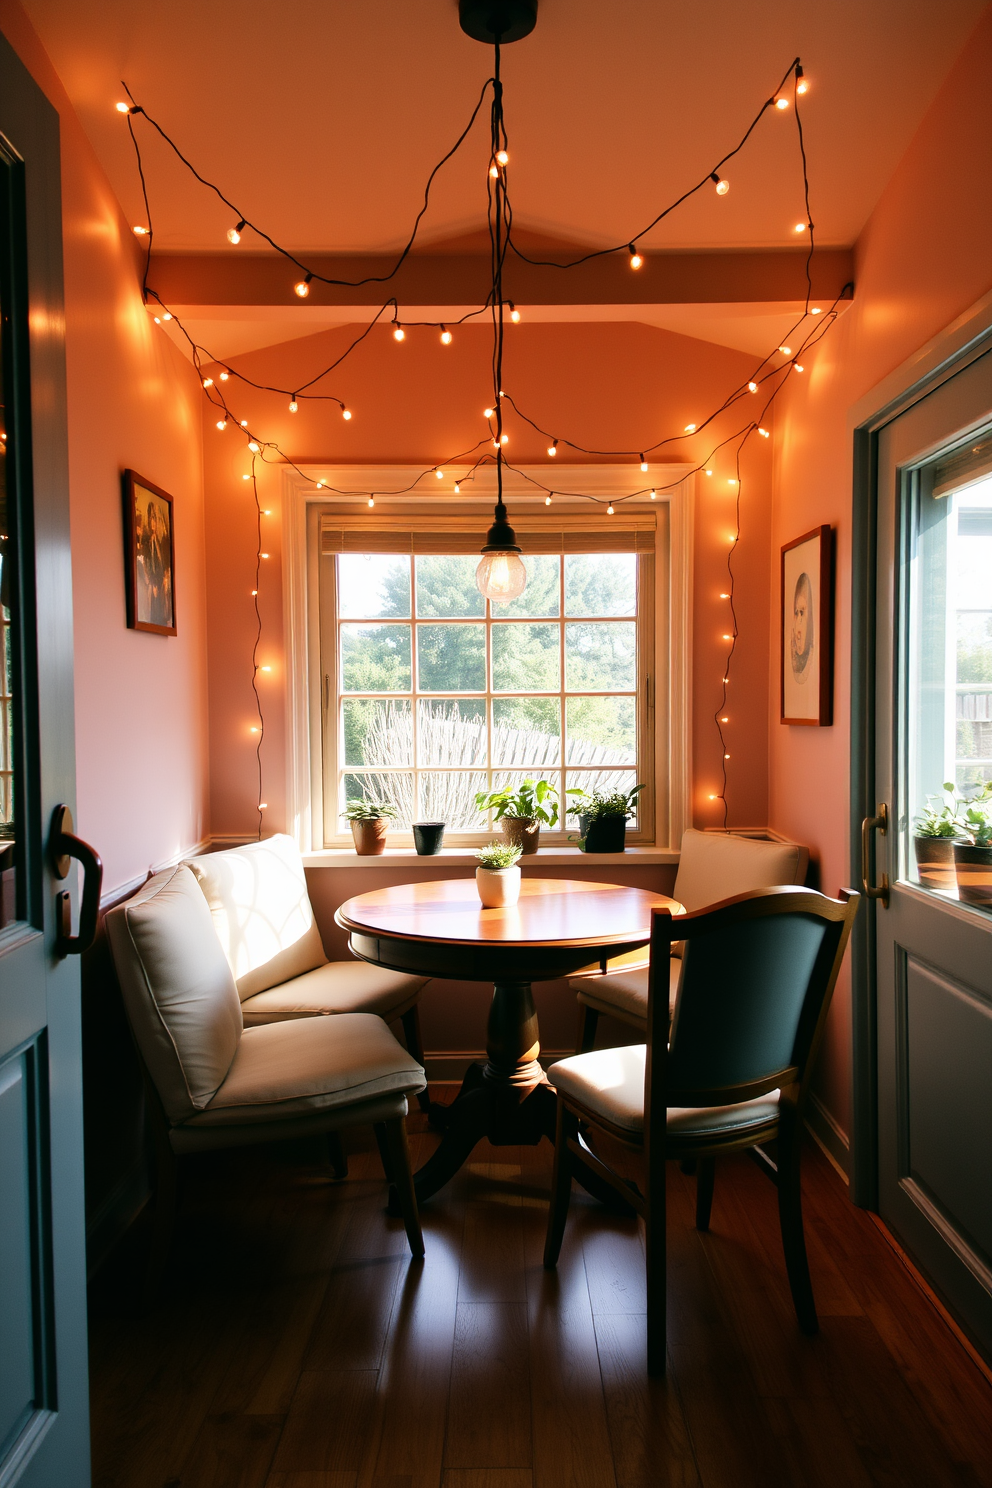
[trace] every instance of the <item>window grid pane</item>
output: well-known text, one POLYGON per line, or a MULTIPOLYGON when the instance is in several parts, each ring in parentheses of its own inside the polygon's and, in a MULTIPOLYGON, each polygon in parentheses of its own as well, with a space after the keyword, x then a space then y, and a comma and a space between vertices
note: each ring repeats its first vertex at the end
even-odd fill
MULTIPOLYGON (((378 587, 370 592, 370 617, 357 614, 354 575, 348 574, 347 614, 336 614, 338 673, 344 684, 338 706, 339 805, 358 794, 393 800, 399 811, 390 828, 408 831, 413 820, 445 818, 451 832, 484 833, 493 823, 474 809, 474 792, 529 778, 546 778, 560 790, 565 785, 630 789, 638 778, 636 555, 590 555, 581 587, 572 581, 573 612, 566 617, 566 558, 542 558, 544 587, 551 581, 550 562, 557 562, 557 617, 546 613, 555 603, 545 594, 542 615, 520 613, 520 607, 484 604, 482 616, 466 587, 467 566, 421 556, 397 556, 376 573, 378 587), (581 643, 587 659, 570 671, 568 657, 581 643), (588 614, 576 613, 578 595, 589 595, 588 614), (399 619, 408 594, 410 619, 399 619)), ((562 819, 557 829, 565 835, 572 827, 562 819)), ((365 555, 345 555, 352 566, 365 555)))

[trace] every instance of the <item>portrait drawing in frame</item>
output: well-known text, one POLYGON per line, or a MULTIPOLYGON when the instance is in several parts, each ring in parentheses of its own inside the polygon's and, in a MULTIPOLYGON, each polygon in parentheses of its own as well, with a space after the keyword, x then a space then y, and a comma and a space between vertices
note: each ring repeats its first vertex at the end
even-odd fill
POLYGON ((825 524, 783 546, 781 560, 781 723, 789 725, 827 726, 832 724, 833 678, 833 531, 825 524))
POLYGON ((173 497, 129 468, 123 476, 126 598, 128 627, 161 635, 176 636, 175 553, 173 497))

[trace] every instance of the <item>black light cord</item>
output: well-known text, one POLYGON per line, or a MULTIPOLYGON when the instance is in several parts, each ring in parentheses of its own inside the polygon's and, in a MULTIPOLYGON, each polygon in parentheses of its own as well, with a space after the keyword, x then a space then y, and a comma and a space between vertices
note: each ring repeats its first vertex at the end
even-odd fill
POLYGON ((259 666, 258 655, 262 632, 262 623, 259 597, 262 554, 261 508, 258 487, 256 463, 257 455, 252 454, 251 476, 256 512, 256 541, 255 578, 253 597, 256 626, 252 655, 252 684, 258 720, 258 738, 255 751, 257 770, 257 811, 258 817, 257 840, 261 840, 263 824, 263 809, 262 796, 263 790, 261 753, 265 730, 263 707, 257 683, 259 666))

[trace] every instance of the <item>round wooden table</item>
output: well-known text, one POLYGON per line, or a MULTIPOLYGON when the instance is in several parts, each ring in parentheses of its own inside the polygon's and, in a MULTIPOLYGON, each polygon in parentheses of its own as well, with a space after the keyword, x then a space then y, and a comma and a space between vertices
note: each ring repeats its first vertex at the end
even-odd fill
POLYGON ((663 908, 678 914, 683 907, 670 898, 623 885, 523 877, 519 903, 511 908, 485 909, 479 900, 474 878, 467 878, 396 886, 359 895, 340 905, 334 920, 349 932, 351 949, 360 959, 399 971, 442 978, 493 981, 494 987, 487 1028, 487 1062, 472 1064, 452 1105, 431 1107, 431 1122, 444 1132, 439 1148, 414 1177, 418 1201, 432 1196, 453 1176, 483 1136, 495 1145, 534 1145, 544 1137, 554 1140, 555 1098, 539 1063, 539 1028, 530 983, 566 976, 649 943, 652 909, 663 908))

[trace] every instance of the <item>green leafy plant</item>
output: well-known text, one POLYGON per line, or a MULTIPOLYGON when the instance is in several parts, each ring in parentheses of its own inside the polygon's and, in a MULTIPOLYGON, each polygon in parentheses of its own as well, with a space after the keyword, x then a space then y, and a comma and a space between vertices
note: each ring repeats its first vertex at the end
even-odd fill
POLYGON ((638 795, 646 787, 643 783, 636 786, 628 793, 621 791, 608 792, 596 791, 589 793, 579 788, 571 788, 565 793, 577 797, 576 803, 567 806, 567 814, 582 816, 590 822, 606 817, 621 816, 628 819, 634 812, 638 795))
POLYGON ((516 789, 511 784, 492 792, 479 792, 474 799, 479 812, 493 811, 497 823, 505 816, 534 820, 553 828, 559 820, 558 794, 554 786, 546 780, 535 781, 528 777, 516 789))
POLYGON ((502 870, 514 866, 521 855, 521 849, 510 844, 494 841, 484 847, 477 849, 475 854, 481 867, 492 870, 502 870))
POLYGON ((958 820, 959 826, 974 847, 988 848, 992 847, 992 806, 985 804, 989 798, 987 791, 963 804, 965 808, 958 820))
POLYGON ((363 798, 348 800, 344 814, 349 821, 361 821, 396 817, 397 809, 391 802, 363 798))
POLYGON ((913 828, 915 836, 923 838, 952 838, 958 835, 960 827, 956 812, 956 789, 953 782, 943 782, 942 790, 952 796, 950 805, 945 800, 938 805, 931 804, 941 799, 935 795, 928 795, 926 807, 914 820, 913 828))

